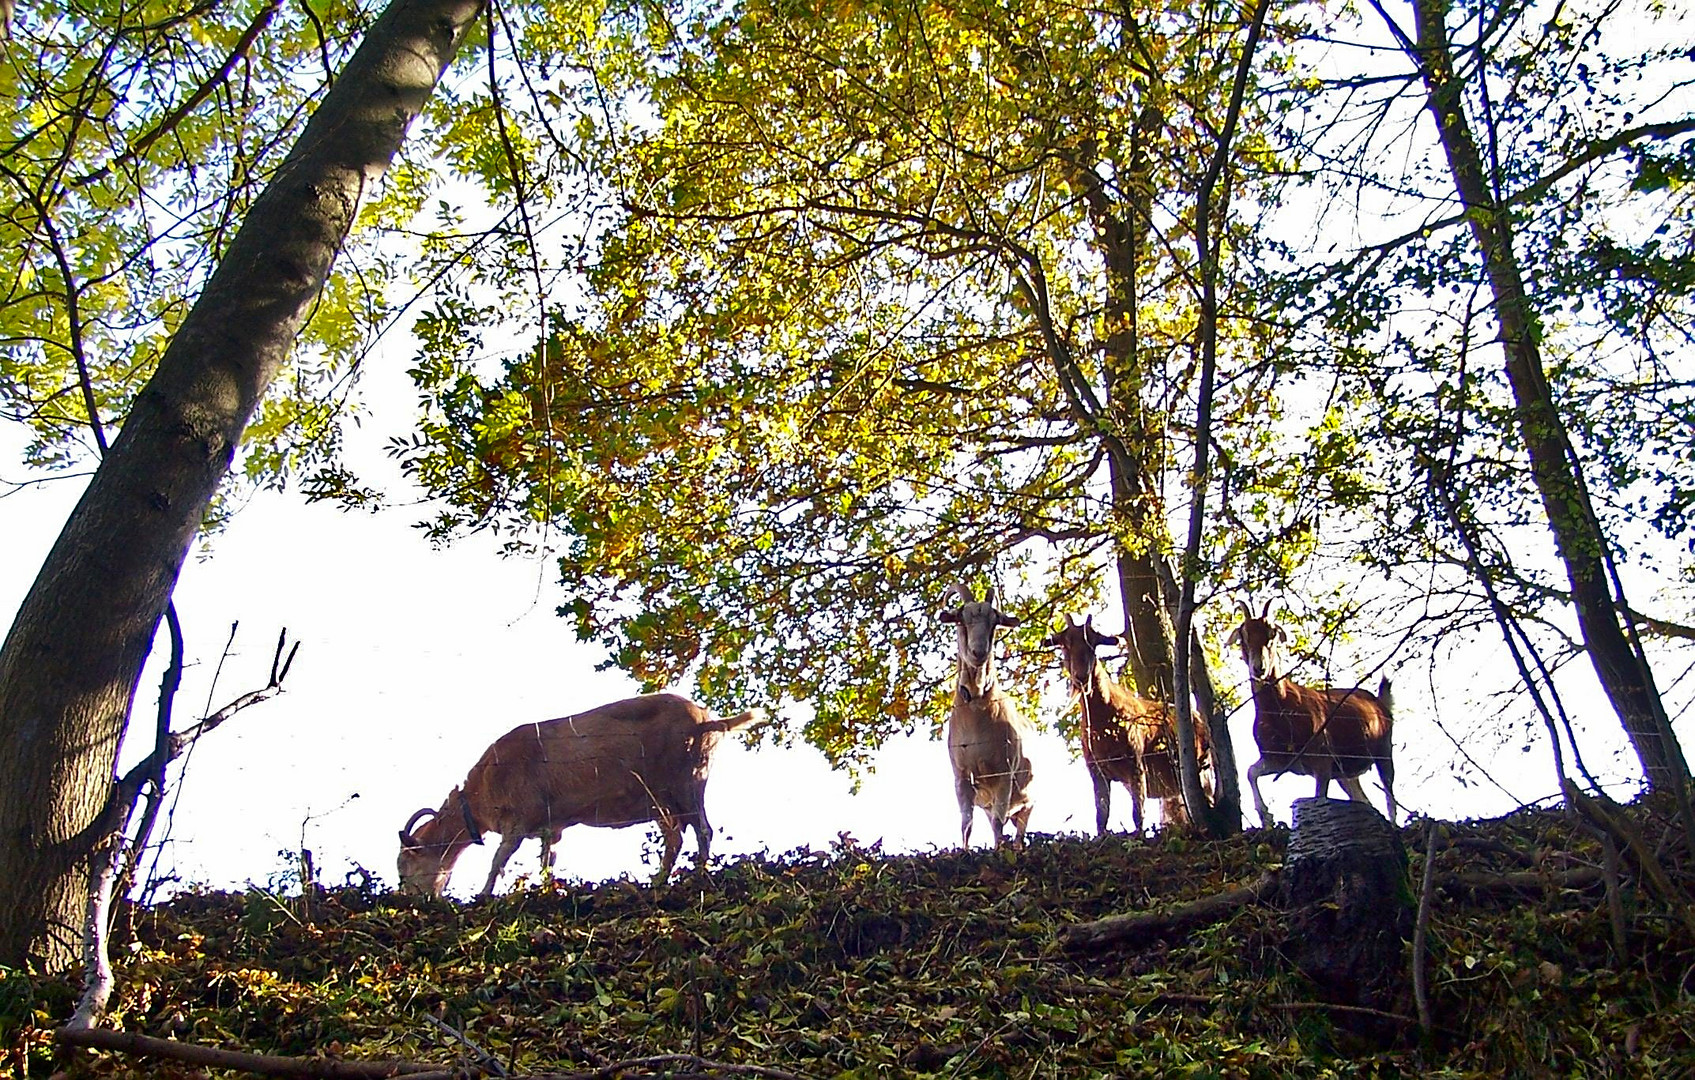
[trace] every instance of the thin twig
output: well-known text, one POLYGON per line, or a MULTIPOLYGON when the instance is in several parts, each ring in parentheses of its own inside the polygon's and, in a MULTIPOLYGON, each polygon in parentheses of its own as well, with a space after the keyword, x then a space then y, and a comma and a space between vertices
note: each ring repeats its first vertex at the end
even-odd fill
POLYGON ((476 1056, 486 1069, 503 1078, 510 1076, 507 1070, 490 1054, 461 1031, 430 1013, 425 1012, 420 1014, 424 1020, 459 1042, 476 1056))
POLYGON ((1431 1012, 1428 997, 1427 951, 1428 933, 1434 887, 1434 873, 1435 857, 1440 829, 1432 819, 1426 823, 1426 846, 1419 903, 1412 946, 1412 980, 1419 1025, 1427 1039, 1431 1031, 1431 1012))

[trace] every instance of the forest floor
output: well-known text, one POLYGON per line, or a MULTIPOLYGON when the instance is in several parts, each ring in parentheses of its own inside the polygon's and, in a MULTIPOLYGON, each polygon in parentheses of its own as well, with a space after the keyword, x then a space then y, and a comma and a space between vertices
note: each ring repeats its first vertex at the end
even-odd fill
MULTIPOLYGON (((531 885, 470 905, 349 887, 287 897, 264 891, 185 894, 157 907, 131 911, 117 935, 118 983, 108 1027, 186 1043, 332 1061, 414 1061, 475 1076, 545 1074, 807 1077, 964 1077, 1695 1076, 1695 949, 1688 906, 1668 905, 1627 853, 1617 905, 1609 904, 1600 842, 1560 812, 1525 811, 1502 819, 1441 825, 1429 911, 1428 1033, 1417 1022, 1410 977, 1400 1002, 1372 1013, 1328 1005, 1283 956, 1283 914, 1270 904, 1248 904, 1217 924, 1134 948, 1067 949, 1066 927, 1121 912, 1158 910, 1249 884, 1281 862, 1287 831, 1256 831, 1219 843, 1167 833, 1150 840, 1035 836, 1027 849, 890 856, 854 843, 739 860, 658 888, 626 881, 531 885), (617 1071, 615 1062, 669 1054, 683 1057, 617 1071)), ((16 973, 0 978, 0 1048, 13 1075, 198 1077, 242 1074, 106 1051, 55 1047, 54 1030, 75 1008, 75 984, 16 973)), ((1669 816, 1637 804, 1627 817, 1662 867, 1693 865, 1669 816)), ((1422 823, 1404 830, 1413 892, 1420 891, 1426 836, 1422 823)))

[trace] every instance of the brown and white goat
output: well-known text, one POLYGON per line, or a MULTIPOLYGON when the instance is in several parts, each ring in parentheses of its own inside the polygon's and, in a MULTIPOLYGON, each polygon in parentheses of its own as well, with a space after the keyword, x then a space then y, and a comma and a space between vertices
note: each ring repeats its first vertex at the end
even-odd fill
POLYGON ((759 709, 717 720, 699 706, 677 695, 657 694, 620 700, 577 715, 519 726, 496 740, 472 767, 463 785, 454 787, 438 809, 419 809, 400 831, 399 872, 403 889, 412 893, 441 895, 460 854, 490 831, 501 836, 482 895, 490 895, 505 864, 522 841, 531 836, 541 840, 543 873, 552 866, 552 849, 565 828, 576 823, 610 828, 655 821, 663 833, 664 852, 656 883, 668 879, 680 849, 685 825, 695 830, 701 870, 706 868, 712 834, 703 802, 713 751, 727 732, 751 726, 763 717, 759 709))
POLYGON ((976 806, 984 809, 991 824, 995 846, 1003 844, 1005 823, 1010 820, 1016 828, 1015 844, 1022 845, 1032 805, 1026 792, 1033 772, 1023 751, 1024 725, 1011 699, 997 685, 993 646, 995 634, 1002 627, 1018 626, 1020 620, 997 609, 996 590, 991 586, 982 602, 974 601, 968 588, 955 584, 950 590, 962 603, 939 611, 939 621, 957 626, 957 681, 946 735, 961 817, 961 845, 968 847, 976 806))
MULTIPOLYGON (((1101 634, 1092 627, 1092 615, 1079 625, 1067 614, 1065 628, 1043 640, 1042 644, 1059 648, 1067 677, 1082 706, 1081 738, 1084 761, 1094 788, 1097 834, 1106 834, 1110 811, 1112 782, 1122 783, 1131 796, 1134 828, 1140 834, 1144 826, 1144 796, 1158 799, 1167 825, 1186 821, 1176 749, 1175 712, 1169 705, 1142 697, 1111 679, 1096 654, 1099 646, 1118 644, 1118 636, 1101 634)), ((1195 728, 1197 758, 1205 765, 1210 745, 1204 722, 1197 717, 1195 728)))
POLYGON ((1257 783, 1261 776, 1292 772, 1316 777, 1316 797, 1326 797, 1331 779, 1336 779, 1354 801, 1369 802, 1357 777, 1375 765, 1386 792, 1389 823, 1395 824, 1396 809, 1393 791, 1392 732, 1392 703, 1389 679, 1385 675, 1375 695, 1361 688, 1309 688, 1280 674, 1275 644, 1288 638, 1284 630, 1270 620, 1270 602, 1256 618, 1246 603, 1239 603, 1243 621, 1228 640, 1238 642, 1249 671, 1255 710, 1253 733, 1261 755, 1246 773, 1262 825, 1269 825, 1268 812, 1257 783))

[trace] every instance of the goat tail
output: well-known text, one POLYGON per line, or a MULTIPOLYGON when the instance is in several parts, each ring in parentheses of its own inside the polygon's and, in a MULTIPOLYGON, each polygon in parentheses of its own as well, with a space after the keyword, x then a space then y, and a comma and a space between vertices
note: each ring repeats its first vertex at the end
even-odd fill
POLYGON ((764 710, 759 708, 750 708, 735 716, 713 719, 703 726, 708 729, 727 732, 745 729, 767 722, 768 718, 764 710))
POLYGON ((1376 695, 1384 712, 1392 716, 1394 711, 1393 706, 1392 689, 1390 677, 1386 675, 1381 679, 1376 695))

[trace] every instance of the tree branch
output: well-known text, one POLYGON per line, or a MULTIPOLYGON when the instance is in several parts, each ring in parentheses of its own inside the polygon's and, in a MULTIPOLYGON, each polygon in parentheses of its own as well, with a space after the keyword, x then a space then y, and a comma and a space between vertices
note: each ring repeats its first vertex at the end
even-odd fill
POLYGON ((280 8, 283 0, 269 0, 242 34, 221 66, 178 106, 116 158, 91 172, 71 181, 72 187, 82 187, 103 179, 119 166, 139 158, 159 139, 170 132, 223 84, 238 61, 245 57, 252 45, 280 8))

